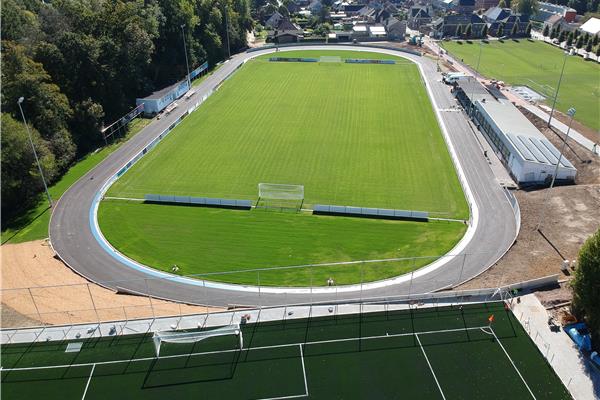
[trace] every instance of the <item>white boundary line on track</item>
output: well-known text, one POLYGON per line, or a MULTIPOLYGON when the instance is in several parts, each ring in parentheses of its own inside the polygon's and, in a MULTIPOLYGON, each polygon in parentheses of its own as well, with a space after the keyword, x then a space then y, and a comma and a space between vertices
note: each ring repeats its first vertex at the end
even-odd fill
POLYGON ((82 396, 82 400, 84 400, 86 396, 88 390, 95 368, 96 364, 93 364, 91 370, 90 374, 87 381, 84 392, 82 396))
POLYGON ((105 365, 149 361, 160 359, 166 359, 188 357, 217 354, 222 354, 241 351, 265 350, 269 349, 293 347, 302 345, 304 346, 333 343, 337 343, 367 340, 372 340, 390 338, 442 333, 459 332, 469 330, 481 330, 483 326, 461 328, 427 331, 380 335, 326 340, 307 342, 298 342, 267 346, 262 346, 251 348, 236 349, 194 353, 154 357, 148 357, 133 359, 127 359, 74 364, 69 364, 15 368, 3 368, 1 372, 21 371, 81 367, 95 365, 105 365))
POLYGON ((510 362, 517 373, 529 392, 533 399, 536 400, 536 397, 529 386, 524 378, 516 366, 514 362, 495 333, 495 332, 491 326, 490 325, 489 329, 497 342, 510 362))
MULTIPOLYGON (((385 54, 403 58, 415 64, 419 70, 421 80, 426 89, 427 93, 457 174, 470 209, 470 217, 471 221, 464 235, 450 251, 433 262, 412 272, 388 279, 359 284, 340 286, 334 288, 322 287, 312 288, 262 287, 250 285, 231 284, 185 277, 175 275, 149 267, 130 258, 121 253, 108 242, 100 230, 97 213, 100 201, 109 188, 118 178, 115 173, 100 187, 90 210, 90 228, 101 246, 113 257, 128 267, 134 268, 148 274, 152 278, 162 278, 181 283, 215 289, 229 290, 241 292, 285 294, 333 294, 376 289, 411 281, 415 278, 421 277, 438 269, 459 255, 473 239, 479 220, 479 209, 443 119, 429 83, 426 78, 421 61, 411 58, 405 53, 396 50, 364 47, 342 46, 324 46, 326 50, 338 50, 371 52, 385 54)), ((273 49, 258 52, 243 60, 241 64, 262 55, 274 53, 273 49)), ((281 51, 297 51, 300 46, 281 49, 281 51)), ((218 85, 223 83, 243 65, 240 65, 218 85)), ((312 50, 323 50, 322 46, 313 46, 312 50)), ((120 172, 131 160, 117 169, 120 172)), ((140 150, 132 159, 136 158, 143 150, 140 150)), ((155 136, 162 135, 166 130, 155 136)), ((185 117, 183 113, 180 118, 185 117)))
POLYGON ((444 393, 439 382, 430 362, 426 353, 419 338, 418 334, 415 334, 415 336, 422 352, 425 358, 431 372, 438 388, 443 399, 446 400, 445 394, 444 393))

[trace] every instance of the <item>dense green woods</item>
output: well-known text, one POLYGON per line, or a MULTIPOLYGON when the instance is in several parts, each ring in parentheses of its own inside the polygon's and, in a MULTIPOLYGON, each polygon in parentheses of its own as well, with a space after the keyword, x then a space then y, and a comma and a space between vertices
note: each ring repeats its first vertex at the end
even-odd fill
POLYGON ((184 31, 191 69, 207 60, 211 66, 227 57, 226 25, 232 53, 246 47, 246 33, 253 26, 248 0, 55 0, 46 4, 38 0, 3 0, 2 5, 2 86, 1 95, 2 117, 2 203, 3 223, 28 205, 43 188, 17 104, 18 97, 24 96, 23 106, 45 174, 51 182, 59 177, 75 159, 98 147, 102 142, 100 129, 123 115, 135 105, 135 99, 183 78, 186 70, 181 25, 185 25, 184 31))

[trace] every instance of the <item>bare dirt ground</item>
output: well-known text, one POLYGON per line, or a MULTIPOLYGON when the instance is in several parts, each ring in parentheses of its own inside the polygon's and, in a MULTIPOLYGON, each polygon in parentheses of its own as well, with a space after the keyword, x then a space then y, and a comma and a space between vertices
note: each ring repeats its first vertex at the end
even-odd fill
MULTIPOLYGON (((573 141, 568 141, 564 155, 579 169, 575 185, 555 187, 551 190, 535 188, 515 191, 521 210, 521 229, 515 244, 499 262, 483 274, 461 286, 461 288, 471 288, 494 287, 520 281, 537 278, 558 273, 561 279, 570 279, 569 275, 564 274, 560 269, 563 259, 575 260, 581 246, 588 237, 600 228, 600 158, 573 141), (544 212, 545 218, 540 230, 536 229, 540 220, 544 201, 548 193, 547 207, 544 212)), ((520 109, 557 148, 561 148, 564 135, 556 133, 548 128, 543 121, 525 110, 520 109)), ((546 297, 559 296, 561 301, 567 301, 570 297, 570 291, 562 289, 558 294, 546 293, 546 297)))
POLYGON ((148 318, 162 316, 222 311, 220 309, 186 305, 139 296, 119 294, 89 282, 75 273, 54 257, 53 252, 47 242, 42 240, 16 244, 1 245, 2 275, 2 291, 1 306, 2 328, 29 326, 44 324, 66 324, 131 319, 148 318))

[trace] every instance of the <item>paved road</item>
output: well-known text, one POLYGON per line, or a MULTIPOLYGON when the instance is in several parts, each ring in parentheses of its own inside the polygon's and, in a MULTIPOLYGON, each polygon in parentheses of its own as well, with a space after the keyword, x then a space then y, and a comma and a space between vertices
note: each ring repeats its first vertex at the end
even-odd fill
MULTIPOLYGON (((255 305, 293 304, 314 301, 347 300, 351 299, 405 295, 411 293, 426 293, 450 286, 479 274, 495 263, 508 249, 514 241, 518 228, 513 211, 502 188, 498 185, 462 112, 452 111, 440 111, 438 115, 442 119, 461 165, 477 206, 479 216, 473 230, 473 236, 460 255, 450 258, 445 265, 426 274, 415 273, 414 279, 380 288, 338 292, 316 293, 274 293, 238 291, 201 286, 176 280, 153 280, 147 271, 128 267, 120 262, 100 245, 94 236, 90 222, 90 210, 100 187, 128 161, 185 112, 188 102, 180 100, 180 107, 168 116, 154 122, 132 138, 72 186, 62 197, 54 208, 50 223, 50 241, 57 255, 73 270, 88 279, 111 289, 147 293, 157 298, 169 299, 194 304, 224 306, 232 304, 255 305)), ((342 46, 327 46, 327 48, 336 49, 374 51, 403 56, 420 64, 422 71, 439 110, 450 110, 455 102, 447 87, 440 82, 435 63, 427 58, 389 50, 342 46)), ((206 94, 245 60, 273 50, 262 50, 257 52, 237 54, 197 87, 196 93, 188 104, 193 104, 206 94)), ((326 46, 310 46, 305 49, 320 49, 326 46)))

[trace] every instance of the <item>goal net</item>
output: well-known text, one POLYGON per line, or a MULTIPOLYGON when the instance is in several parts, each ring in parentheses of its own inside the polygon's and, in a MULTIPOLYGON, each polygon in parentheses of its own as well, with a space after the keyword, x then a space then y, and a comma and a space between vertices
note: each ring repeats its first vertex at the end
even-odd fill
POLYGON ((339 56, 321 56, 319 59, 319 65, 328 66, 340 66, 342 61, 341 57, 339 56))
POLYGON ((258 198, 257 207, 269 208, 290 209, 300 210, 304 200, 304 186, 302 185, 281 184, 265 183, 259 183, 258 188, 258 198))
POLYGON ((243 349, 243 336, 238 323, 210 330, 200 331, 194 331, 190 332, 184 331, 179 332, 175 331, 161 332, 155 332, 153 336, 153 341, 155 348, 157 359, 160 355, 160 351, 162 343, 188 344, 195 343, 209 338, 232 335, 237 336, 239 340, 239 349, 243 349))

